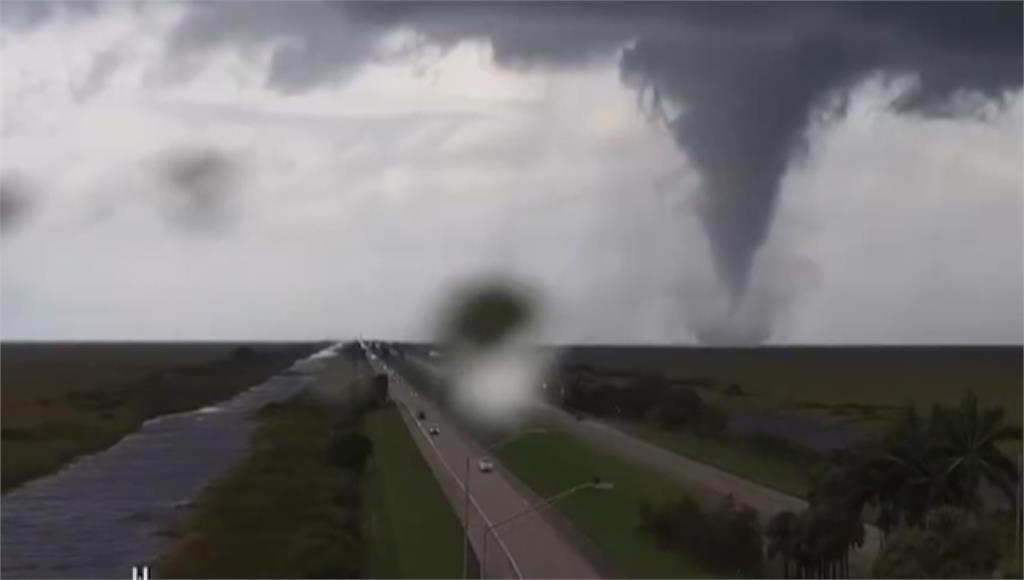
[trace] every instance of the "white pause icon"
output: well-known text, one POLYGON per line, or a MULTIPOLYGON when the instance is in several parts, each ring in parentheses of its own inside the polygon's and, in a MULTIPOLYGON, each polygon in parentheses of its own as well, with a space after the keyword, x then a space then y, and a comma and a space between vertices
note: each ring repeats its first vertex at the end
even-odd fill
POLYGON ((132 580, 149 580, 149 566, 142 566, 140 575, 140 568, 136 566, 132 566, 132 580))

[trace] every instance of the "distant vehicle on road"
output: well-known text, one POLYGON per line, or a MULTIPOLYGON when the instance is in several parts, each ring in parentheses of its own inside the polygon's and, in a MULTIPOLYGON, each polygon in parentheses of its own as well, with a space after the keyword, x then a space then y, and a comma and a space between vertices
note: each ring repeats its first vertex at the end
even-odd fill
POLYGON ((423 411, 419 411, 417 414, 417 419, 421 421, 425 420, 426 417, 424 412, 423 411))
POLYGON ((438 427, 434 426, 429 428, 428 431, 430 435, 439 435, 440 431, 438 427))
POLYGON ((480 459, 478 464, 480 472, 487 473, 493 471, 493 466, 494 468, 493 462, 489 459, 483 458, 485 459, 480 459))

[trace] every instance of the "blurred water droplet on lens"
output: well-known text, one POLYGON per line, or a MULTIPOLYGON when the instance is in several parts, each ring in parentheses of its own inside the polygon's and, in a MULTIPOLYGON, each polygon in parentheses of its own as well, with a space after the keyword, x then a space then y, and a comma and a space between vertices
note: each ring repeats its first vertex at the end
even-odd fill
POLYGON ((536 336, 539 320, 536 306, 537 300, 528 290, 510 282, 487 281, 470 287, 459 294, 442 327, 442 338, 449 360, 455 410, 473 422, 506 426, 515 422, 536 403, 551 357, 537 345, 536 336))
POLYGON ((463 295, 457 304, 452 314, 447 332, 448 341, 467 347, 484 350, 498 346, 531 321, 532 315, 529 298, 525 294, 505 285, 489 284, 471 290, 463 295))
POLYGON ((165 159, 162 168, 164 178, 168 186, 164 200, 168 218, 175 224, 196 231, 208 231, 220 229, 228 225, 232 217, 232 194, 239 176, 237 164, 229 157, 218 151, 209 149, 174 152, 165 159))
POLYGON ((5 235, 12 233, 22 226, 33 210, 37 200, 30 186, 24 178, 5 173, 0 179, 0 230, 5 235))

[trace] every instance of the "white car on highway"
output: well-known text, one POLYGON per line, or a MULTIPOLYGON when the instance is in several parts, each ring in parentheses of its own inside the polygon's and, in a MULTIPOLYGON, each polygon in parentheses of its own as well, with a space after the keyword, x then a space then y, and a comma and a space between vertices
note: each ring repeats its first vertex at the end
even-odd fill
POLYGON ((478 465, 480 472, 487 473, 493 471, 494 465, 490 459, 484 458, 479 460, 478 465))

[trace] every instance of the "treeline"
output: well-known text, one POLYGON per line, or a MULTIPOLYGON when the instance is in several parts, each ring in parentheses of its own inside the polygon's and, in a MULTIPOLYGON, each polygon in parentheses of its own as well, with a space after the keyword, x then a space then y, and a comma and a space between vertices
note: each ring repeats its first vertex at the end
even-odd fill
POLYGON ((865 542, 864 514, 870 510, 881 533, 880 554, 874 566, 875 577, 924 578, 991 577, 996 572, 1005 577, 1020 577, 1020 560, 1014 558, 1013 519, 1018 506, 1019 469, 1004 453, 1001 442, 1020 441, 1021 429, 1007 425, 1001 407, 983 407, 970 392, 957 406, 936 405, 925 418, 910 407, 879 441, 848 452, 835 452, 817 476, 808 508, 801 513, 781 512, 767 525, 768 553, 782 558, 786 576, 828 578, 849 576, 849 550, 865 542), (1002 491, 1003 502, 985 500, 984 488, 1002 491))
POLYGON ((598 381, 595 376, 584 372, 574 372, 565 377, 562 405, 568 409, 589 414, 598 417, 613 417, 631 420, 654 418, 665 428, 674 429, 685 427, 698 430, 720 431, 727 426, 727 416, 721 409, 704 401, 691 387, 669 383, 663 376, 656 374, 646 374, 635 378, 627 385, 622 387, 598 381))
MULTIPOLYGON (((728 414, 722 408, 705 400, 693 385, 707 385, 709 380, 698 378, 670 383, 664 376, 654 373, 637 376, 624 386, 617 386, 601 381, 598 374, 578 369, 569 372, 563 377, 557 403, 581 418, 584 413, 598 418, 612 418, 633 421, 652 421, 667 430, 685 429, 702 435, 731 440, 765 453, 804 465, 810 469, 823 458, 817 452, 781 437, 765 433, 745 435, 734 434, 728 430, 728 414)), ((740 385, 732 384, 726 392, 742 392, 740 385)))
POLYGON ((747 577, 760 576, 768 562, 761 560, 762 534, 766 557, 780 561, 783 578, 846 578, 851 576, 850 553, 867 542, 867 513, 881 532, 879 554, 872 571, 875 577, 900 578, 1021 577, 1019 548, 1014 539, 1015 516, 1019 507, 1019 467, 1006 456, 1002 443, 1020 441, 1021 429, 1006 424, 1002 408, 982 406, 973 394, 967 394, 958 406, 936 405, 926 417, 909 408, 879 441, 850 450, 833 452, 816 473, 807 508, 798 513, 784 510, 773 517, 761 531, 756 511, 728 500, 710 511, 686 497, 657 506, 645 505, 640 514, 641 525, 663 548, 680 551, 712 572, 747 577), (995 498, 985 490, 1001 492, 995 498))
POLYGON ((730 494, 714 509, 703 509, 695 500, 685 496, 658 506, 646 504, 641 507, 641 529, 652 535, 660 548, 679 552, 700 565, 704 569, 727 576, 748 577, 760 577, 762 573, 762 536, 757 511, 747 506, 736 503, 730 494))

